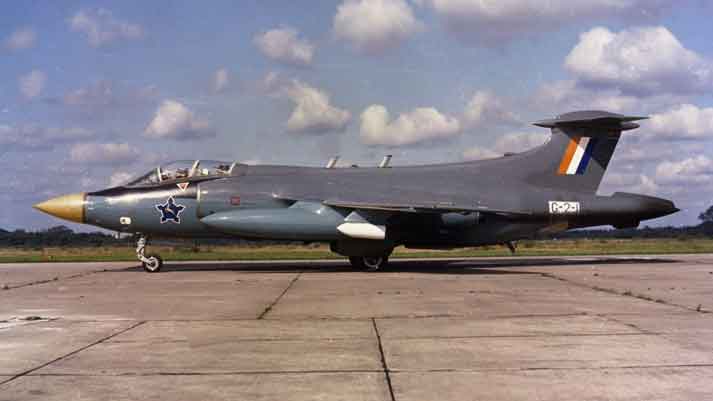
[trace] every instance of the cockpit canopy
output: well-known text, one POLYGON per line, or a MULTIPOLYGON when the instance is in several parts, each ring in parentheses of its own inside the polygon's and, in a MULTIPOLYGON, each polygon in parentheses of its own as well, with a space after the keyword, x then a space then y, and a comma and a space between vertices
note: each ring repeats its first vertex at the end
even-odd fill
POLYGON ((126 186, 133 186, 156 185, 167 181, 182 180, 192 178, 204 178, 224 176, 230 176, 238 162, 228 162, 209 160, 182 160, 180 161, 174 161, 154 169, 136 179, 129 182, 126 186))

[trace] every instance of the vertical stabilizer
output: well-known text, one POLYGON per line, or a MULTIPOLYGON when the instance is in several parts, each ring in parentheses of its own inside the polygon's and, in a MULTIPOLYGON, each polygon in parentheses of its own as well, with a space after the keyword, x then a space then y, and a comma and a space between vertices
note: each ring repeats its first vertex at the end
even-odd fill
POLYGON ((556 189, 565 189, 578 192, 595 193, 599 186, 623 131, 638 128, 639 125, 633 122, 647 117, 626 116, 602 111, 578 111, 561 115, 553 119, 538 121, 535 125, 551 129, 552 134, 549 142, 544 145, 523 154, 518 159, 527 182, 537 186, 556 189))

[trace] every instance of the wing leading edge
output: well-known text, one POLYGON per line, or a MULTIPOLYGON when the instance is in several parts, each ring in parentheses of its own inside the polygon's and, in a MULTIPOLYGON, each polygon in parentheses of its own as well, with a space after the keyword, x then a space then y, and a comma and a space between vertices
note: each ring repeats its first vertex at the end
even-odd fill
POLYGON ((335 200, 324 200, 323 204, 333 207, 361 210, 370 210, 387 211, 405 213, 468 213, 475 212, 517 216, 529 216, 533 212, 520 210, 511 210, 492 208, 482 205, 469 206, 434 202, 435 203, 376 203, 359 201, 335 200))

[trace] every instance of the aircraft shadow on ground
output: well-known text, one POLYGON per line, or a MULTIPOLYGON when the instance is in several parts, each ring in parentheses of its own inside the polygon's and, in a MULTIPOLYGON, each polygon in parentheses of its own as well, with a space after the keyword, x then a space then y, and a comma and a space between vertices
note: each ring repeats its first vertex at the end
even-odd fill
MULTIPOLYGON (((660 258, 617 258, 593 257, 584 259, 550 258, 517 258, 490 260, 477 259, 467 260, 413 260, 403 261, 398 259, 390 261, 387 268, 374 273, 388 273, 403 272, 439 274, 484 274, 488 275, 503 274, 541 274, 537 271, 514 269, 515 268, 565 266, 593 266, 600 265, 673 263, 677 260, 660 258)), ((346 261, 336 260, 332 261, 290 261, 260 262, 242 261, 199 263, 166 263, 163 268, 163 273, 199 271, 232 271, 262 273, 297 273, 356 272, 363 271, 354 268, 346 261)), ((143 271, 140 266, 126 268, 122 271, 130 272, 143 271)))

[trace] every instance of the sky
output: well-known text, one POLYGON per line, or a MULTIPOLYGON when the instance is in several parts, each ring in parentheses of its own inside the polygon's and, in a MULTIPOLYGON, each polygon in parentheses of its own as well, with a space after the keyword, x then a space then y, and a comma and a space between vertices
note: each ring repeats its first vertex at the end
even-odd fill
POLYGON ((384 154, 393 154, 393 166, 473 160, 526 150, 546 141, 549 132, 530 123, 574 110, 597 109, 649 117, 638 130, 625 132, 598 192, 604 196, 620 190, 671 198, 683 211, 645 225, 695 225, 699 213, 713 203, 713 96, 713 23, 713 3, 702 0, 405 0, 219 1, 117 1, 7 2, 0 16, 0 207, 0 228, 39 230, 61 223, 31 208, 34 203, 62 194, 99 190, 175 159, 211 159, 263 164, 324 165, 331 156, 341 155, 340 165, 377 165, 384 154))

